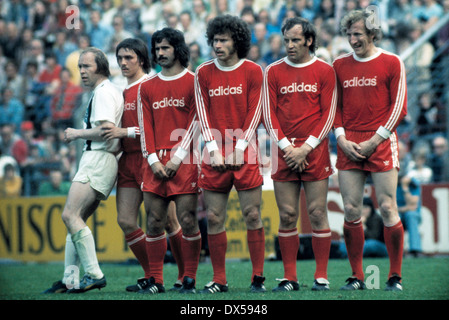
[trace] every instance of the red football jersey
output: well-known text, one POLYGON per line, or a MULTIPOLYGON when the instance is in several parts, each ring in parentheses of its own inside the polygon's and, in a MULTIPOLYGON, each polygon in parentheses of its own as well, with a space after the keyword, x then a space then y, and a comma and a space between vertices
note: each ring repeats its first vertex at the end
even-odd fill
POLYGON ((377 54, 364 59, 359 58, 353 53, 346 54, 336 58, 333 65, 337 76, 339 95, 339 100, 334 127, 337 128, 341 127, 356 131, 376 131, 381 127, 393 133, 407 113, 407 99, 406 74, 403 62, 397 56, 379 48, 377 54))
MULTIPOLYGON (((138 93, 139 87, 141 83, 149 78, 149 75, 145 75, 139 79, 126 87, 123 92, 124 100, 124 111, 122 117, 122 121, 121 128, 127 128, 131 127, 138 128, 139 126, 137 112, 137 103, 138 93)), ((130 138, 126 137, 121 140, 123 150, 126 152, 134 152, 141 151, 140 135, 138 133, 135 138, 130 138)))
MULTIPOLYGON (((296 139, 304 141, 308 138, 307 142, 314 148, 326 137, 333 126, 337 102, 337 90, 335 73, 331 65, 315 57, 308 62, 301 64, 294 64, 286 58, 281 59, 271 64, 266 68, 264 76, 264 97, 263 110, 265 127, 275 141, 279 142, 286 137, 292 143, 296 139)), ((288 146, 284 144, 281 148, 288 146)))
POLYGON ((254 62, 244 59, 240 60, 237 64, 231 67, 224 67, 219 65, 218 61, 216 59, 205 62, 196 69, 195 83, 195 95, 197 112, 205 142, 217 141, 219 147, 225 150, 225 143, 234 143, 238 140, 243 140, 248 142, 255 137, 255 131, 260 123, 261 113, 262 82, 263 74, 262 68, 254 62))
POLYGON ((180 147, 185 151, 189 151, 191 146, 196 126, 196 114, 194 92, 194 74, 187 69, 175 76, 167 77, 159 73, 151 77, 140 85, 138 103, 138 117, 141 135, 141 143, 143 155, 146 158, 157 151, 165 149, 169 150, 180 147))

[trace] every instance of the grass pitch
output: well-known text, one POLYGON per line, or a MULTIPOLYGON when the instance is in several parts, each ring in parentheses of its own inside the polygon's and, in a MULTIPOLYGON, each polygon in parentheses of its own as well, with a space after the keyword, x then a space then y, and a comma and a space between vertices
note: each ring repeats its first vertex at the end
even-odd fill
MULTIPOLYGON (((345 259, 330 259, 328 269, 328 274, 331 290, 324 292, 317 292, 311 291, 315 264, 314 260, 298 260, 297 265, 300 287, 299 291, 284 293, 272 293, 271 289, 277 286, 276 278, 283 278, 283 267, 281 261, 266 261, 264 270, 266 293, 256 294, 249 292, 251 269, 251 263, 247 261, 227 261, 227 276, 229 287, 229 292, 209 295, 197 294, 184 295, 168 291, 177 278, 177 266, 173 264, 164 264, 164 279, 167 292, 163 294, 153 295, 145 295, 126 292, 124 287, 135 283, 136 279, 142 276, 143 272, 140 266, 135 264, 121 264, 103 263, 101 267, 106 276, 107 286, 101 290, 94 290, 81 294, 40 294, 62 275, 63 263, 52 263, 38 264, 4 263, 0 264, 0 300, 117 300, 188 301, 225 300, 229 301, 254 300, 262 301, 267 300, 289 301, 306 300, 447 300, 449 296, 449 257, 425 257, 421 258, 403 258, 403 292, 384 292, 389 268, 389 259, 378 258, 364 259, 365 276, 366 284, 371 288, 363 291, 349 292, 339 290, 350 273, 349 262, 345 259)), ((210 262, 204 262, 199 265, 197 277, 197 291, 203 288, 206 283, 212 280, 212 268, 210 262)))

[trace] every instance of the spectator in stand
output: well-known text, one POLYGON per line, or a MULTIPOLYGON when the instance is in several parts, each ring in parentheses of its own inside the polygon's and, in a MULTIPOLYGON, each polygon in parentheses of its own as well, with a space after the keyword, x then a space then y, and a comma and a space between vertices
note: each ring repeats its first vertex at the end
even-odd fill
POLYGON ((68 193, 71 185, 70 181, 64 180, 63 174, 62 174, 61 170, 52 170, 49 174, 49 181, 43 181, 39 186, 38 196, 66 196, 68 193))
POLYGON ((31 41, 30 45, 31 45, 30 49, 32 49, 28 52, 27 52, 25 56, 23 56, 21 63, 19 67, 19 72, 20 74, 24 74, 25 69, 29 61, 36 61, 38 65, 38 73, 42 72, 44 70, 45 66, 44 43, 42 40, 36 38, 31 41))
POLYGON ((183 32, 185 40, 185 42, 189 45, 198 39, 203 38, 204 38, 203 33, 201 30, 197 30, 192 24, 192 17, 191 12, 186 10, 187 11, 182 11, 179 16, 179 20, 182 27, 181 31, 183 32))
POLYGON ((66 60, 68 55, 77 49, 77 46, 73 43, 67 39, 67 34, 65 29, 59 29, 56 33, 55 38, 55 42, 52 49, 56 57, 57 63, 58 64, 62 66, 65 66, 66 60))
POLYGON ((258 21, 266 26, 267 31, 267 35, 268 37, 273 33, 280 33, 280 28, 274 23, 273 22, 270 13, 268 9, 260 9, 257 15, 258 17, 258 21))
POLYGON ((54 94, 56 89, 60 83, 60 73, 63 67, 57 63, 57 56, 52 52, 50 51, 45 54, 45 67, 43 71, 39 75, 39 82, 46 84, 46 93, 50 95, 54 94))
POLYGON ((427 30, 434 24, 442 17, 444 13, 443 8, 436 0, 423 0, 419 1, 417 6, 413 10, 415 19, 416 17, 420 22, 424 24, 423 26, 425 31, 427 30))
POLYGON ((108 49, 109 42, 113 32, 112 28, 108 26, 101 23, 101 12, 98 10, 93 10, 90 14, 90 18, 91 26, 89 34, 91 45, 105 51, 108 49))
POLYGON ((268 65, 284 57, 285 56, 285 52, 283 44, 283 40, 281 35, 276 33, 277 34, 272 34, 269 39, 270 47, 270 51, 266 54, 263 56, 262 60, 268 65))
POLYGON ((156 30, 155 26, 159 25, 161 18, 160 12, 162 11, 162 5, 160 1, 154 0, 144 0, 140 11, 139 20, 141 27, 142 32, 149 34, 151 36, 156 30))
POLYGON ((445 108, 436 101, 435 101, 433 93, 430 91, 426 91, 419 94, 418 107, 418 111, 416 123, 416 127, 417 135, 421 137, 430 137, 436 133, 443 133, 445 130, 445 120, 443 114, 445 112, 445 108))
POLYGON ((28 156, 28 148, 26 143, 20 136, 20 135, 14 132, 14 125, 9 123, 2 125, 0 130, 0 147, 2 155, 12 156, 17 162, 20 168, 28 156))
POLYGON ((430 167, 426 166, 428 154, 430 153, 429 147, 428 147, 427 143, 422 143, 418 142, 414 149, 412 153, 413 161, 413 165, 410 170, 407 174, 409 177, 417 179, 420 184, 425 184, 430 183, 433 179, 433 173, 430 167))
POLYGON ((405 229, 409 235, 409 253, 416 257, 422 252, 421 243, 421 238, 419 232, 419 225, 421 222, 421 187, 418 179, 411 177, 402 169, 399 174, 399 178, 397 192, 397 200, 398 210, 405 229))
POLYGON ((123 18, 124 25, 124 29, 136 36, 140 31, 140 22, 139 24, 140 9, 136 3, 136 1, 128 0, 122 0, 122 5, 117 8, 123 18))
POLYGON ((22 192, 22 186, 23 182, 21 176, 17 175, 14 167, 12 164, 6 164, 4 168, 4 173, 2 177, 0 177, 0 199, 13 198, 19 197, 22 192))
POLYGON ((9 87, 5 87, 7 88, 2 89, 1 93, 0 110, 0 125, 6 124, 10 124, 14 126, 15 133, 20 134, 20 127, 22 122, 24 118, 24 107, 22 103, 18 99, 13 96, 13 91, 9 87))
POLYGON ((3 45, 4 55, 10 59, 16 59, 17 48, 18 49, 20 45, 20 34, 19 29, 15 22, 8 22, 6 26, 6 37, 5 42, 3 45))
POLYGON ((254 26, 253 30, 252 31, 252 44, 254 44, 258 46, 259 47, 261 56, 265 56, 270 50, 270 46, 267 28, 265 24, 261 22, 257 22, 254 26))
POLYGON ((36 1, 30 5, 29 17, 28 18, 27 25, 31 27, 34 31, 37 38, 44 38, 47 32, 48 23, 51 17, 48 12, 50 12, 43 1, 36 1))
POLYGON ((18 73, 18 69, 16 64, 13 60, 9 60, 6 64, 4 69, 6 78, 5 76, 4 81, 5 82, 0 82, 0 89, 2 90, 6 88, 7 87, 11 90, 14 98, 20 98, 22 89, 21 84, 22 86, 22 76, 18 73))
MULTIPOLYGON (((124 21, 123 17, 119 14, 117 14, 113 19, 113 29, 114 29, 112 34, 119 42, 127 38, 133 38, 134 36, 132 33, 124 29, 124 21)), ((108 47, 105 48, 108 49, 108 47)))
POLYGON ((202 63, 206 61, 206 60, 201 57, 201 49, 198 43, 197 42, 193 42, 189 44, 190 55, 189 70, 190 70, 195 73, 196 68, 202 63))
POLYGON ((448 140, 440 135, 435 137, 432 141, 432 145, 433 151, 430 155, 428 165, 432 169, 433 173, 433 182, 439 183, 444 182, 449 182, 449 153, 448 140))
POLYGON ((61 83, 55 91, 51 104, 51 115, 53 124, 57 127, 61 128, 73 127, 73 120, 72 118, 73 110, 78 107, 80 103, 79 99, 83 91, 81 87, 77 85, 75 85, 70 81, 71 75, 70 71, 66 68, 62 68, 60 75, 61 83))

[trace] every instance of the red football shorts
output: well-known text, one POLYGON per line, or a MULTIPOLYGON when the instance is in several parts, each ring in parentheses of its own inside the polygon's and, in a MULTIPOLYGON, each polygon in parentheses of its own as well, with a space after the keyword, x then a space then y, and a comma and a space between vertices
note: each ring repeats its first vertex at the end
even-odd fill
POLYGON ((140 189, 142 181, 142 164, 146 161, 143 157, 142 152, 133 152, 131 153, 123 152, 119 160, 118 167, 118 172, 117 187, 134 188, 140 189))
MULTIPOLYGON (((190 158, 186 159, 180 166, 175 176, 168 180, 162 180, 156 177, 153 172, 146 159, 143 166, 143 177, 142 192, 150 192, 158 195, 162 197, 167 197, 184 194, 193 194, 198 193, 198 174, 199 176, 198 160, 193 160, 194 157, 191 153, 190 158)), ((161 150, 164 152, 158 152, 160 161, 164 166, 170 159, 170 150, 161 150)))
POLYGON ((261 186, 263 183, 263 179, 261 175, 259 162, 257 159, 257 152, 249 145, 245 152, 245 159, 244 163, 239 170, 228 170, 224 172, 219 172, 213 169, 210 165, 209 153, 205 147, 203 154, 203 161, 201 165, 201 170, 199 180, 199 187, 211 191, 227 193, 232 189, 233 185, 237 191, 249 190, 261 186))
MULTIPOLYGON (((357 169, 372 172, 385 172, 390 170, 393 168, 399 168, 397 134, 395 132, 390 135, 389 139, 384 140, 377 148, 373 154, 367 159, 360 162, 352 161, 348 159, 344 152, 337 145, 337 155, 336 168, 339 170, 344 170, 357 169)), ((346 139, 358 143, 369 140, 375 133, 375 131, 357 131, 345 130, 346 139)))
MULTIPOLYGON (((319 181, 328 178, 333 172, 330 160, 329 147, 329 143, 328 139, 324 139, 316 148, 309 153, 306 159, 309 164, 303 172, 296 172, 290 169, 284 159, 284 152, 278 148, 277 144, 272 144, 272 157, 273 161, 272 166, 272 174, 271 176, 273 181, 279 181, 283 182, 288 181, 319 181), (277 147, 277 151, 273 149, 277 147)), ((298 146, 302 145, 306 139, 297 139, 294 143, 298 146)))

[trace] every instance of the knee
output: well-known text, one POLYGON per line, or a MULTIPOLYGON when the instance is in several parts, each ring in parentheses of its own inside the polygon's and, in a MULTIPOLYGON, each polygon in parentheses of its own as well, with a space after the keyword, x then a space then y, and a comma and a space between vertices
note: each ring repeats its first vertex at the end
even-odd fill
POLYGON ((208 209, 207 212, 207 217, 208 227, 211 228, 221 227, 224 225, 225 219, 225 213, 220 212, 213 209, 208 209))
POLYGON ((153 213, 149 212, 147 222, 147 227, 150 234, 158 234, 163 232, 166 225, 167 219, 160 215, 153 213))
POLYGON ((287 228, 291 226, 296 225, 298 214, 296 210, 292 207, 288 207, 284 206, 285 207, 280 208, 279 212, 280 220, 281 225, 285 228, 287 228))
POLYGON ((325 207, 321 206, 313 206, 315 207, 308 208, 309 217, 311 225, 313 229, 320 229, 327 228, 328 226, 327 211, 325 207))
POLYGON ((391 199, 385 199, 387 200, 382 200, 379 204, 379 210, 381 214, 381 216, 385 219, 383 220, 387 220, 398 215, 397 210, 397 206, 395 202, 391 199))
POLYGON ((261 222, 261 218, 260 211, 259 207, 253 206, 243 210, 243 215, 246 223, 248 227, 253 228, 260 224, 261 222))
POLYGON ((117 222, 119 226, 125 234, 127 234, 133 231, 137 228, 137 223, 136 221, 132 221, 127 217, 122 216, 118 215, 117 220, 117 222))
POLYGON ((344 205, 345 219, 348 221, 353 221, 359 219, 361 216, 361 206, 354 205, 353 203, 345 203, 344 205))
POLYGON ((181 211, 180 215, 180 219, 179 223, 180 223, 183 230, 186 234, 190 234, 194 232, 198 223, 196 216, 196 212, 193 210, 186 210, 182 212, 181 211))

